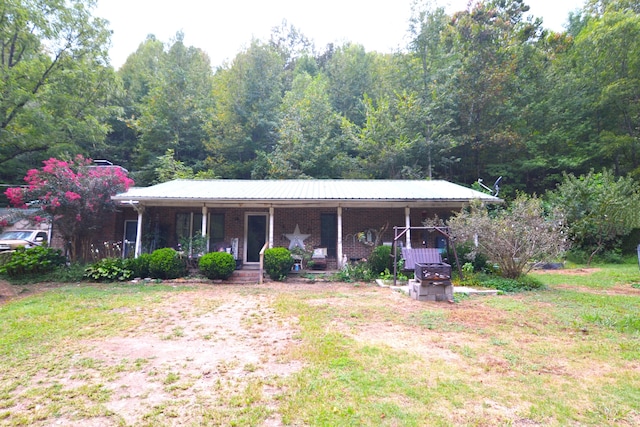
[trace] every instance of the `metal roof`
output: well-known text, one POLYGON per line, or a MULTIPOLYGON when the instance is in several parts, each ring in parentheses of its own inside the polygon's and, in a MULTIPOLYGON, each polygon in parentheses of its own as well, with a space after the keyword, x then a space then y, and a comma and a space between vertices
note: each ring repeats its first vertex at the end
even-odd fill
POLYGON ((255 206, 263 205, 276 206, 310 205, 372 206, 385 207, 390 205, 425 205, 430 203, 459 205, 477 198, 489 203, 499 203, 503 200, 478 191, 442 180, 243 180, 219 180, 175 180, 148 187, 133 187, 126 192, 116 195, 113 199, 124 204, 131 203, 138 203, 150 206, 172 206, 236 204, 255 206))

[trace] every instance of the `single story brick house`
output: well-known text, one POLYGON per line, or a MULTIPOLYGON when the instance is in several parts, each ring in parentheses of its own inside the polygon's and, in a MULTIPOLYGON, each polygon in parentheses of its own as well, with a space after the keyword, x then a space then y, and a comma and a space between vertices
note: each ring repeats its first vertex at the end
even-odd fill
MULTIPOLYGON (((367 257, 373 248, 374 241, 389 242, 394 238, 393 226, 421 226, 423 221, 436 215, 445 219, 477 198, 487 203, 502 203, 499 198, 442 180, 175 180, 144 188, 135 187, 112 198, 121 208, 116 218, 116 230, 120 227, 125 256, 136 255, 162 247, 176 247, 186 237, 205 237, 207 251, 228 250, 244 265, 259 264, 259 251, 267 242, 269 247, 285 247, 326 248, 327 268, 338 268, 348 261, 367 257)), ((442 247, 441 237, 409 231, 403 238, 405 247, 442 247)))

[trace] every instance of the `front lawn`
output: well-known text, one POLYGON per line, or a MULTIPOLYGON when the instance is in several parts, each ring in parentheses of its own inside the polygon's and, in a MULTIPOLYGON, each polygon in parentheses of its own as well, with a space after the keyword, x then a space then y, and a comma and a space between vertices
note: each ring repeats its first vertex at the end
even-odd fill
POLYGON ((0 305, 0 425, 321 425, 325 426, 524 425, 639 425, 640 421, 640 275, 636 264, 600 266, 590 269, 533 273, 547 286, 547 290, 490 297, 461 298, 456 304, 418 302, 390 289, 364 284, 320 283, 268 283, 264 285, 227 285, 166 283, 161 285, 73 285, 30 294, 29 288, 19 297, 0 305))

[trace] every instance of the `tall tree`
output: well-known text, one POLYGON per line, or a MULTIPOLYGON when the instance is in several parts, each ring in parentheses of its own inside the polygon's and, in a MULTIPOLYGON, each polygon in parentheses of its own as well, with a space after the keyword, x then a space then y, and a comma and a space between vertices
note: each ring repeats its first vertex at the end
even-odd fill
POLYGON ((474 181, 484 173, 489 162, 508 160, 502 154, 503 148, 522 143, 518 135, 513 128, 513 120, 517 115, 514 109, 512 94, 517 91, 517 77, 518 72, 517 47, 525 43, 536 41, 539 36, 540 21, 526 21, 525 14, 530 8, 521 0, 495 0, 474 2, 468 10, 455 14, 451 23, 448 41, 452 53, 458 60, 453 77, 455 107, 457 111, 456 124, 459 131, 459 147, 456 153, 462 160, 460 173, 458 179, 469 182, 474 181))
POLYGON ((4 165, 4 179, 15 180, 16 168, 23 168, 30 155, 45 156, 57 148, 73 152, 92 150, 100 146, 108 129, 106 118, 114 112, 111 95, 116 88, 115 75, 108 65, 107 52, 110 34, 104 20, 92 17, 91 12, 95 4, 94 0, 36 0, 27 2, 16 0, 4 0, 0 5, 0 163, 4 165))
POLYGON ((274 47, 254 40, 246 50, 237 55, 231 63, 219 69, 214 76, 214 89, 213 93, 214 103, 211 116, 208 121, 208 140, 206 144, 209 165, 220 175, 225 178, 249 178, 258 152, 270 153, 274 148, 277 140, 277 129, 280 117, 280 110, 284 88, 284 59, 274 47))
POLYGON ((136 178, 146 184, 155 178, 150 176, 155 170, 155 161, 169 149, 173 150, 176 160, 184 162, 186 166, 203 167, 202 163, 206 157, 203 143, 207 139, 205 125, 211 105, 212 78, 213 74, 208 56, 200 49, 184 46, 183 35, 178 33, 175 40, 166 52, 160 55, 161 60, 155 76, 140 76, 139 81, 144 84, 147 79, 151 86, 139 105, 140 116, 130 121, 139 135, 136 164, 141 172, 136 178))

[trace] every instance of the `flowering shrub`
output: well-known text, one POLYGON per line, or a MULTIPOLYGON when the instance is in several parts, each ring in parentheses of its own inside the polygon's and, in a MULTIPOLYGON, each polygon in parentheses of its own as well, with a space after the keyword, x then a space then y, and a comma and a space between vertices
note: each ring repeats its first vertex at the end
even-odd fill
MULTIPOLYGON (((14 207, 25 207, 29 204, 40 207, 43 214, 52 220, 56 229, 67 242, 71 242, 71 258, 75 260, 77 248, 91 236, 91 232, 100 228, 104 213, 115 210, 115 205, 110 196, 127 190, 133 183, 124 169, 117 167, 102 167, 92 166, 92 161, 79 155, 70 161, 66 161, 52 158, 43 162, 44 166, 40 169, 30 169, 25 178, 28 187, 9 188, 4 193, 14 207)), ((42 214, 38 216, 42 219, 42 214)))

